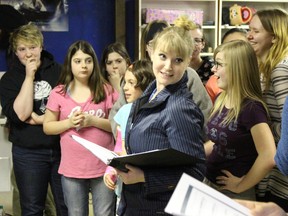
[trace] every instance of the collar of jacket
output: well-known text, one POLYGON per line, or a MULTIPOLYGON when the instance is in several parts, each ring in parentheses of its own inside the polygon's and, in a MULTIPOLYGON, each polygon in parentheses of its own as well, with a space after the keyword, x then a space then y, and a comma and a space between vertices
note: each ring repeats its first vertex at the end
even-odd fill
MULTIPOLYGON (((146 89, 140 98, 135 101, 132 106, 130 114, 128 119, 126 131, 126 140, 129 140, 130 132, 130 131, 135 120, 136 116, 140 110, 145 109, 149 109, 157 107, 165 103, 168 98, 175 92, 180 90, 181 89, 187 89, 188 92, 187 83, 188 79, 186 70, 183 76, 177 83, 166 86, 162 91, 158 93, 157 97, 153 100, 153 102, 148 103, 150 96, 156 87, 156 81, 154 80, 146 89)), ((131 153, 129 149, 131 148, 127 147, 126 149, 127 153, 131 153)), ((130 142, 126 142, 128 147, 130 142)), ((178 93, 181 94, 181 92, 178 93)))
POLYGON ((147 106, 150 107, 150 106, 153 107, 159 105, 159 103, 162 103, 170 96, 175 92, 180 89, 187 87, 188 76, 187 75, 187 71, 185 71, 182 77, 178 82, 167 86, 161 91, 160 91, 155 99, 149 103, 146 102, 148 101, 150 96, 156 87, 156 80, 153 81, 147 88, 139 99, 139 103, 143 105, 143 104, 147 103, 147 106))
POLYGON ((167 86, 161 91, 160 91, 155 99, 149 103, 148 102, 150 96, 156 87, 156 80, 153 81, 147 88, 144 92, 142 96, 137 100, 136 101, 134 105, 135 109, 134 108, 133 118, 134 120, 134 118, 140 109, 150 108, 154 108, 162 104, 175 92, 180 89, 184 89, 187 88, 187 83, 188 79, 187 72, 186 70, 185 72, 181 79, 176 83, 167 86))

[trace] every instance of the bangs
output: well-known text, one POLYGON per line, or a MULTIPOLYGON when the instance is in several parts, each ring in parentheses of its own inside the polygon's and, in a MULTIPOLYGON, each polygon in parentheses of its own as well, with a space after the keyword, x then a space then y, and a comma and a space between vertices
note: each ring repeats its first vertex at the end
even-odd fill
POLYGON ((34 37, 30 38, 24 37, 19 36, 16 40, 17 42, 16 46, 20 46, 18 45, 21 44, 21 43, 27 46, 41 46, 41 41, 39 41, 39 38, 34 37))
POLYGON ((190 56, 189 55, 187 45, 182 41, 184 40, 177 35, 178 34, 173 34, 173 32, 169 33, 171 34, 162 35, 157 41, 159 43, 157 43, 155 48, 161 50, 161 51, 166 53, 171 51, 172 49, 174 53, 175 51, 176 56, 177 56, 181 57, 185 59, 190 56))

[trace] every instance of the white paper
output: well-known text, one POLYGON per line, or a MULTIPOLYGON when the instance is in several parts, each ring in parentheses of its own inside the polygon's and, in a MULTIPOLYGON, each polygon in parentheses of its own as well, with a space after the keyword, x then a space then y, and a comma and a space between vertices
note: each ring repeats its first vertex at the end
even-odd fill
POLYGON ((221 193, 190 176, 184 173, 181 178, 176 187, 174 192, 169 201, 164 211, 172 215, 183 216, 250 216, 249 209, 241 205, 235 201, 221 193))
POLYGON ((103 162, 107 165, 109 165, 110 161, 116 156, 118 156, 117 154, 112 151, 109 150, 99 145, 89 141, 85 139, 75 135, 71 135, 71 139, 72 138, 77 142, 86 148, 90 151, 103 162))

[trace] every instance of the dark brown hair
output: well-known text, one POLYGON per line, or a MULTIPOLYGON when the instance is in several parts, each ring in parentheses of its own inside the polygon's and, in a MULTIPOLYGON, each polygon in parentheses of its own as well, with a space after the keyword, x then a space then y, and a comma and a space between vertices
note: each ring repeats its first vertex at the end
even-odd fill
POLYGON ((155 78, 154 73, 153 75, 152 62, 149 60, 144 59, 142 60, 138 60, 132 63, 127 70, 131 72, 135 77, 137 81, 135 88, 139 87, 144 92, 147 87, 155 78))
POLYGON ((115 52, 117 53, 126 61, 127 65, 130 65, 131 63, 130 57, 125 47, 122 43, 116 42, 107 46, 102 53, 102 54, 100 62, 100 66, 101 72, 106 81, 109 82, 108 77, 109 74, 108 73, 106 70, 106 64, 109 54, 115 52))
POLYGON ((90 89, 93 94, 93 98, 92 100, 96 103, 98 103, 106 99, 105 88, 106 88, 111 92, 112 92, 112 88, 105 80, 101 74, 100 71, 98 60, 95 52, 91 44, 86 41, 80 40, 75 42, 69 47, 69 48, 65 58, 63 67, 59 80, 59 84, 63 84, 64 86, 61 92, 62 92, 66 93, 70 83, 71 83, 74 78, 72 71, 71 64, 72 59, 75 54, 78 50, 81 50, 82 52, 91 56, 93 60, 94 66, 92 73, 89 79, 88 84, 90 89))

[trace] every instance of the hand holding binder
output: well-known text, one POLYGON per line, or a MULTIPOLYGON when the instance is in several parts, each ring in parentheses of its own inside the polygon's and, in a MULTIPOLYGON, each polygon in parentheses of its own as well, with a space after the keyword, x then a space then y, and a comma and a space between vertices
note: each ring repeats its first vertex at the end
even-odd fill
POLYGON ((183 165, 193 165, 197 163, 204 163, 204 160, 200 159, 174 149, 158 149, 150 151, 139 153, 121 156, 119 156, 115 153, 95 143, 89 141, 80 137, 75 135, 70 135, 74 140, 86 148, 90 151, 103 162, 108 165, 120 170, 126 172, 128 171, 124 164, 130 164, 134 166, 140 167, 147 167, 151 166, 156 167, 167 167, 183 165))

